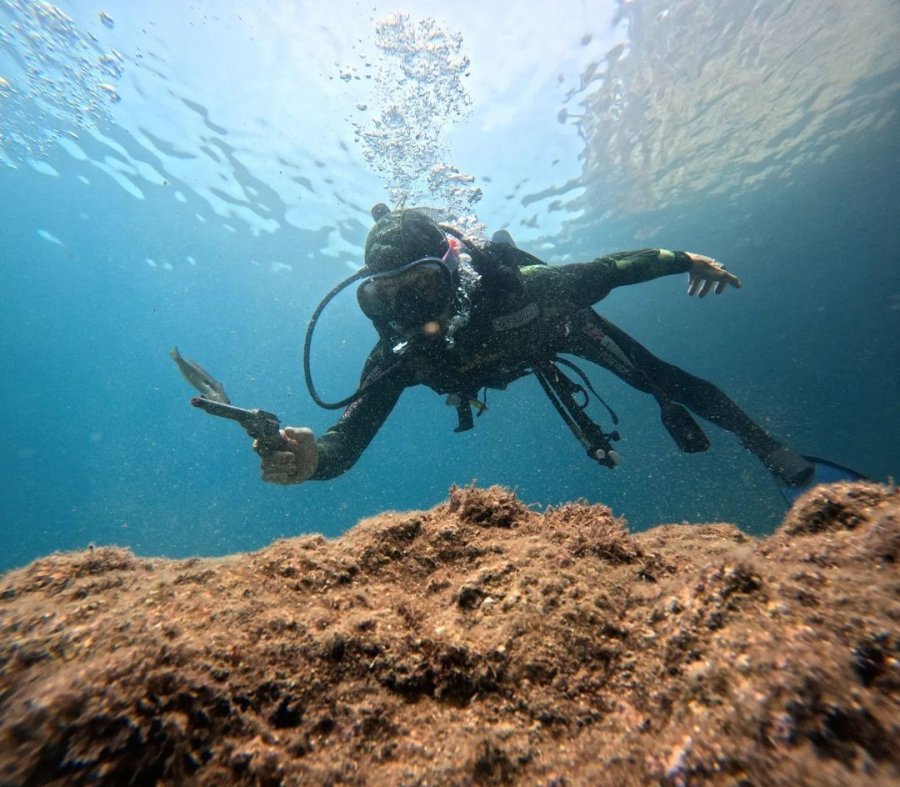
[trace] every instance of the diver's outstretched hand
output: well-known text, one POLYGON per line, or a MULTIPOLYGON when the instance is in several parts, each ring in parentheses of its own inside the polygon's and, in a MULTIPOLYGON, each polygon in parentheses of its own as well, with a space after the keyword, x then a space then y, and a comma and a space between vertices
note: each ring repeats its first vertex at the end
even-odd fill
POLYGON ((714 286, 716 294, 721 294, 728 285, 738 288, 742 286, 738 277, 728 272, 722 264, 712 258, 696 253, 686 252, 693 262, 689 271, 689 279, 688 296, 697 295, 704 298, 714 286))
POLYGON ((285 444, 282 450, 271 451, 271 450, 258 451, 259 446, 255 440, 253 446, 261 456, 261 476, 263 480, 272 483, 285 485, 301 483, 309 478, 315 470, 318 462, 318 451, 312 431, 308 428, 286 427, 280 431, 285 444))

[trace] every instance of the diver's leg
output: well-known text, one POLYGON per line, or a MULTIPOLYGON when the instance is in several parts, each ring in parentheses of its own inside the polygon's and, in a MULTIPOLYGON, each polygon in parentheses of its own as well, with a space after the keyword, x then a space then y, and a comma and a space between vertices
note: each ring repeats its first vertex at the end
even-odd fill
POLYGON ((747 449, 757 456, 774 475, 788 485, 799 485, 807 481, 814 468, 805 458, 768 434, 745 413, 734 401, 715 385, 662 360, 648 351, 645 347, 604 318, 592 310, 579 331, 575 331, 578 355, 608 368, 628 383, 641 390, 652 392, 655 387, 665 396, 685 406, 701 417, 735 434, 747 449))

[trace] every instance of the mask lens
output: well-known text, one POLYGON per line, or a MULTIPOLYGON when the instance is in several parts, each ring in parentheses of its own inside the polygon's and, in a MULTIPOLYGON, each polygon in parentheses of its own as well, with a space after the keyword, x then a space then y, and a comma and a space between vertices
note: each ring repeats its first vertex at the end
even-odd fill
POLYGON ((384 296, 383 291, 378 288, 377 284, 369 280, 360 285, 357 291, 357 299, 361 309, 370 320, 381 321, 389 319, 390 315, 390 302, 384 296))
POLYGON ((428 260, 415 263, 399 271, 374 277, 361 285, 357 291, 359 305, 368 318, 378 321, 394 321, 406 325, 417 325, 436 317, 449 305, 452 295, 452 286, 448 268, 438 260, 428 260))

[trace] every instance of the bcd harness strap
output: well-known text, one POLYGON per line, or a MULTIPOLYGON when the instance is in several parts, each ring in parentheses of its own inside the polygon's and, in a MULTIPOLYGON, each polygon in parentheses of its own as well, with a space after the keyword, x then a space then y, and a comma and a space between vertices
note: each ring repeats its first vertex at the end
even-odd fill
MULTIPOLYGON (((541 386, 569 428, 585 449, 589 457, 610 468, 614 468, 618 463, 618 455, 612 447, 611 441, 617 441, 621 438, 617 431, 607 433, 585 413, 588 397, 584 387, 574 382, 558 368, 557 362, 561 362, 573 367, 582 375, 575 365, 557 358, 544 360, 532 364, 533 371, 541 386), (584 404, 579 404, 575 399, 576 394, 584 396, 584 404)), ((615 424, 617 419, 610 409, 615 424)))
MULTIPOLYGON (((569 428, 585 449, 589 457, 612 469, 618 464, 618 457, 612 448, 611 441, 617 441, 621 438, 617 431, 607 433, 584 412, 589 400, 586 387, 575 382, 559 369, 558 364, 566 365, 574 370, 609 412, 614 424, 618 423, 617 416, 595 391, 582 371, 570 361, 556 357, 532 362, 531 370, 546 394, 569 428), (576 400, 576 396, 582 398, 582 404, 576 400)), ((454 432, 466 431, 474 427, 472 407, 477 407, 479 416, 487 409, 485 403, 477 399, 477 393, 460 393, 448 396, 447 403, 457 408, 458 424, 454 432)))
MULTIPOLYGON (((554 355, 531 361, 530 366, 539 383, 566 424, 585 449, 589 457, 612 469, 618 464, 618 454, 612 449, 611 441, 618 441, 621 437, 617 431, 607 433, 584 412, 589 401, 588 389, 598 398, 610 414, 614 424, 618 423, 617 416, 593 388, 586 376, 575 364, 554 355), (559 369, 560 363, 574 370, 585 385, 577 384, 559 369), (575 399, 577 395, 583 399, 581 404, 575 399)), ((460 390, 448 397, 447 403, 457 408, 458 424, 454 432, 468 431, 474 427, 472 407, 477 407, 479 417, 486 409, 486 404, 477 399, 477 391, 460 385, 460 390)), ((534 320, 540 313, 539 307, 532 302, 511 313, 494 319, 491 326, 496 333, 520 327, 534 320)))

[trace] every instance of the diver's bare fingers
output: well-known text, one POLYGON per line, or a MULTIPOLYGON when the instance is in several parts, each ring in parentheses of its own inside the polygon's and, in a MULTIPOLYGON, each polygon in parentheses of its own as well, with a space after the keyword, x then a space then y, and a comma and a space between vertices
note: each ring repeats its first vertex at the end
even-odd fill
POLYGON ((260 474, 263 480, 275 483, 283 484, 295 482, 299 475, 297 466, 280 466, 262 465, 260 468, 260 474))
POLYGON ((282 456, 271 462, 271 457, 267 457, 260 465, 261 473, 262 477, 266 480, 272 480, 278 482, 284 482, 279 479, 295 477, 299 474, 299 469, 296 457, 292 454, 282 452, 282 456))
POLYGON ((274 468, 295 465, 297 457, 293 451, 278 451, 266 450, 261 454, 263 466, 274 468))
POLYGON ((700 274, 691 274, 688 292, 689 296, 699 295, 699 297, 703 297, 708 286, 708 280, 700 274))
POLYGON ((262 480, 271 483, 282 485, 287 485, 295 483, 295 476, 287 474, 282 472, 276 473, 262 472, 261 475, 262 480))
POLYGON ((713 284, 713 279, 705 279, 702 284, 698 293, 700 298, 704 298, 709 292, 713 284))
POLYGON ((717 278, 723 290, 727 284, 738 289, 741 287, 741 282, 737 276, 727 271, 724 266, 718 265, 718 274, 717 278))
POLYGON ((318 463, 318 450, 312 430, 304 427, 287 427, 281 432, 284 443, 279 450, 270 450, 254 441, 254 448, 261 457, 261 476, 264 481, 279 484, 298 484, 309 478, 314 472, 318 463))
POLYGON ((281 433, 284 438, 291 443, 296 445, 314 439, 312 431, 307 427, 296 427, 288 426, 281 430, 281 433))
POLYGON ((264 461, 268 461, 269 459, 277 454, 286 454, 290 455, 290 451, 274 451, 270 445, 263 444, 262 445, 258 439, 254 439, 252 446, 252 450, 258 454, 264 461))

